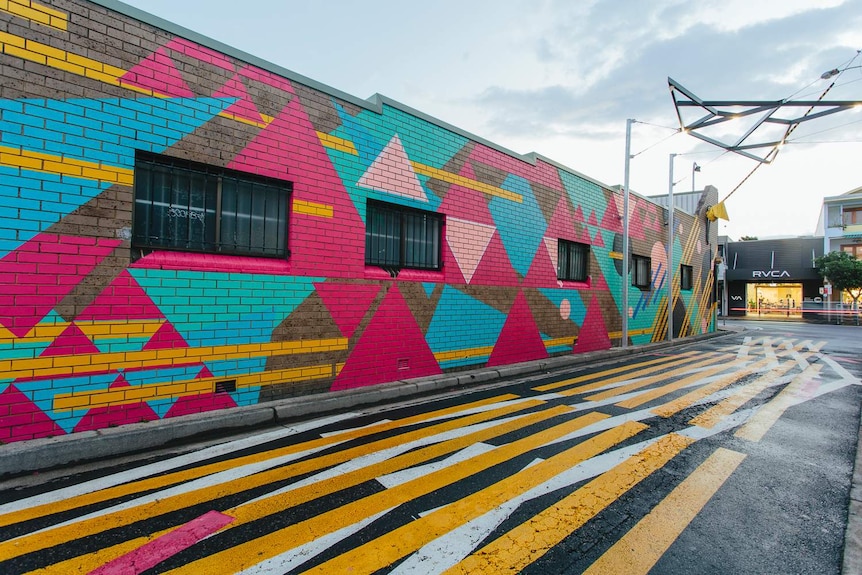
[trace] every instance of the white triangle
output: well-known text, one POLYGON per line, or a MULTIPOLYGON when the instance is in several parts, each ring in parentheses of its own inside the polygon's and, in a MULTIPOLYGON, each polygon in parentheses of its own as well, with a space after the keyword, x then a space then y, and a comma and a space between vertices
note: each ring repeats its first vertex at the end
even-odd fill
POLYGON ((356 186, 377 190, 425 202, 429 201, 424 189, 418 179, 407 155, 399 138, 395 135, 359 180, 356 186))

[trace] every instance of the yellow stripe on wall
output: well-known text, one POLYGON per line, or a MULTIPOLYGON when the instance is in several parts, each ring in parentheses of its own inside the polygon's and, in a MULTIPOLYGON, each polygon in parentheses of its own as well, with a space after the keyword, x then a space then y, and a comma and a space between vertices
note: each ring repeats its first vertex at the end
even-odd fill
POLYGON ((0 146, 0 165, 21 168, 41 172, 101 181, 130 186, 133 182, 133 170, 125 168, 94 162, 74 159, 11 147, 0 146))
POLYGON ((44 5, 28 0, 0 0, 0 10, 19 17, 24 18, 36 23, 54 28, 59 30, 66 31, 68 26, 68 14, 58 11, 44 5))
POLYGON ((329 339, 292 341, 191 348, 172 348, 166 349, 45 357, 23 360, 0 360, 0 379, 7 379, 68 376, 123 369, 167 367, 205 361, 218 361, 266 356, 293 355, 346 350, 348 342, 347 338, 333 338, 329 339))
POLYGON ((334 210, 332 205, 323 204, 301 200, 293 200, 293 212, 297 214, 307 215, 316 217, 327 218, 333 218, 334 210))

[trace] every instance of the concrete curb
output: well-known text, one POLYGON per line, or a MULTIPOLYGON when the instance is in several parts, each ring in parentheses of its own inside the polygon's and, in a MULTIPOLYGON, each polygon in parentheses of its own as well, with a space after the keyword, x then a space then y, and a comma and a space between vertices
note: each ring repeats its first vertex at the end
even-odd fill
POLYGON ((416 397, 475 385, 561 370, 595 362, 654 352, 663 349, 691 344, 743 330, 734 327, 721 327, 716 332, 665 342, 557 357, 494 368, 483 368, 382 384, 364 388, 304 396, 256 405, 79 433, 56 437, 19 442, 0 446, 0 478, 149 450, 207 434, 224 436, 244 430, 276 425, 299 418, 385 402, 401 398, 416 397))
POLYGON ((847 524, 845 535, 843 556, 842 575, 857 575, 862 573, 862 422, 860 422, 859 435, 855 462, 851 485, 847 524))

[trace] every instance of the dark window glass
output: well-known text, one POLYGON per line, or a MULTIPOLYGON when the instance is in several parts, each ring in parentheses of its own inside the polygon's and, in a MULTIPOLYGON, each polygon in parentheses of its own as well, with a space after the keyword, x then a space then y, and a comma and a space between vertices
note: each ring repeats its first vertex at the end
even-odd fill
POLYGON ((588 265, 590 249, 589 245, 561 239, 558 242, 558 265, 557 276, 558 280, 577 281, 583 282, 587 280, 588 265))
POLYGON ((289 196, 292 189, 292 183, 242 173, 167 157, 138 153, 135 169, 135 200, 133 230, 133 245, 140 247, 278 257, 287 256, 287 224, 289 196))
POLYGON ((441 264, 442 215, 385 203, 369 201, 367 206, 365 264, 386 268, 392 273, 404 268, 440 270, 441 264))
POLYGON ((647 257, 636 255, 632 255, 631 283, 632 285, 642 289, 649 289, 651 285, 651 260, 647 257))
POLYGON ((682 290, 693 290, 693 270, 692 266, 684 265, 680 265, 680 286, 682 290))

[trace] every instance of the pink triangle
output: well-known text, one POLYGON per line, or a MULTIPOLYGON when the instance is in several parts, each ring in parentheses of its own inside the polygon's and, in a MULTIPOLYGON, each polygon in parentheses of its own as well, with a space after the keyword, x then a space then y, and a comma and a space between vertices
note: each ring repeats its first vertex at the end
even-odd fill
POLYGON ((293 253, 290 260, 291 273, 295 275, 325 275, 331 278, 362 277, 364 273, 365 226, 306 113, 303 109, 299 98, 293 98, 273 122, 263 129, 229 165, 230 168, 293 181, 293 201, 305 201, 333 207, 332 217, 319 217, 296 213, 291 218, 291 237, 304 238, 319 238, 293 253))
POLYGON ((574 222, 566 201, 565 196, 560 198, 554 213, 545 232, 544 236, 570 240, 574 240, 574 222))
POLYGON ((498 230, 492 237, 481 260, 472 276, 470 285, 486 285, 502 287, 518 287, 522 280, 512 266, 498 230))
POLYGON ((576 222, 583 223, 584 221, 584 217, 582 208, 579 204, 575 211, 574 215, 574 219, 576 222))
POLYGON ((621 211, 618 209, 613 195, 611 195, 603 218, 601 223, 601 227, 607 230, 615 232, 622 233, 623 229, 621 211))
POLYGON ((75 320, 84 321, 132 320, 164 319, 164 315, 130 274, 125 270, 78 316, 75 320))
POLYGON ((587 222, 590 225, 594 226, 598 226, 598 222, 596 214, 594 210, 591 213, 587 222))
POLYGON ((496 227, 458 219, 453 217, 446 217, 446 239, 455 261, 462 273, 467 283, 469 284, 476 270, 486 251, 491 239, 496 232, 496 227))
POLYGON ((611 291, 603 275, 599 274, 590 278, 590 289, 597 291, 611 291))
POLYGON ((350 284, 328 283, 315 283, 315 288, 334 321, 346 338, 350 338, 366 314, 382 286, 375 284, 350 284))
POLYGON ((143 350, 171 349, 178 348, 188 348, 188 344, 180 334, 179 334, 171 323, 166 322, 155 332, 148 342, 144 345, 143 350))
POLYGON ((526 287, 545 288, 555 288, 560 286, 557 277, 557 268, 556 261, 558 256, 557 252, 558 242, 556 238, 546 238, 539 244, 529 270, 522 284, 526 287))
POLYGON ((121 82, 127 84, 150 90, 157 94, 175 97, 194 97, 195 95, 188 86, 175 66, 174 62, 167 54, 164 48, 160 48, 135 66, 120 78, 121 82))
POLYGON ((101 352, 90 339, 72 322, 40 355, 40 357, 92 354, 97 354, 101 352))
POLYGON ((643 220, 640 209, 634 209, 630 218, 629 227, 630 236, 632 239, 645 240, 646 238, 644 230, 643 220))
POLYGON ((332 390, 343 390, 396 380, 441 374, 441 370, 404 298, 395 284, 390 288, 380 306, 351 353, 346 363, 333 384, 332 390))
MULTIPOLYGON (((87 412, 73 429, 74 432, 93 430, 139 422, 159 420, 158 416, 152 408, 144 402, 93 408, 87 412)), ((120 374, 115 381, 108 388, 115 389, 131 386, 120 374)))
POLYGON ((577 340, 573 348, 573 353, 583 353, 593 351, 610 349, 612 346, 602 314, 600 306, 595 296, 593 296, 587 310, 583 324, 580 329, 577 340))
POLYGON ((596 247, 605 247, 605 245, 601 231, 597 229, 592 239, 591 244, 596 247))
POLYGON ((466 285, 466 280, 455 259, 455 257, 450 248, 448 242, 443 242, 443 260, 444 264, 443 269, 445 277, 445 283, 452 285, 466 285))
POLYGON ((263 119, 259 111, 249 96, 245 86, 237 74, 211 96, 215 98, 230 97, 239 99, 224 111, 225 113, 232 114, 238 117, 257 123, 262 123, 263 119))
POLYGON ((11 384, 0 394, 0 444, 52 436, 66 435, 65 431, 58 425, 23 393, 11 384))
POLYGON ((520 290, 510 310, 506 321, 495 345, 487 364, 488 367, 510 364, 546 358, 548 354, 536 323, 523 292, 520 290))
POLYGON ((356 185, 360 187, 373 189, 421 201, 428 202, 428 198, 417 177, 399 137, 395 135, 359 180, 356 185))
POLYGON ((165 419, 186 415, 224 409, 236 408, 238 406, 229 393, 206 393, 199 395, 180 397, 172 406, 164 416, 165 419))
POLYGON ((100 262, 120 244, 120 240, 100 240, 44 234, 39 234, 0 259, 0 324, 18 337, 24 337, 36 325, 100 262), (34 273, 37 263, 49 266, 64 266, 62 279, 50 273, 34 273))

